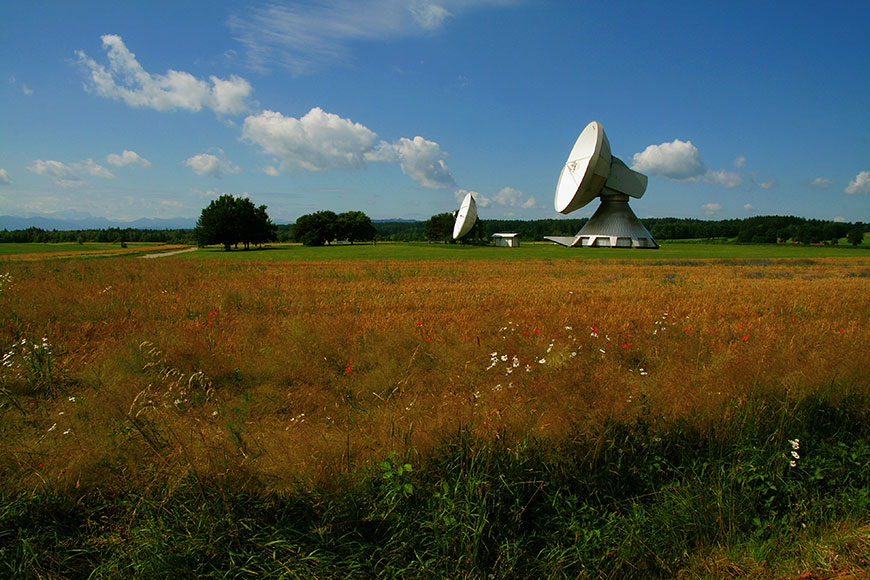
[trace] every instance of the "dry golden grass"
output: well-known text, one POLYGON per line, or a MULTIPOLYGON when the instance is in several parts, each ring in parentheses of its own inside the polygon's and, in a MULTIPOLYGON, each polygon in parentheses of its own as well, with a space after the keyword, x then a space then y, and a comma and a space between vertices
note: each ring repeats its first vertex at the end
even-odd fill
POLYGON ((424 454, 444 436, 464 427, 483 437, 518 441, 525 437, 560 440, 599 429, 609 420, 643 412, 665 417, 685 417, 710 430, 727 419, 726 410, 733 399, 763 392, 798 399, 809 391, 867 384, 870 360, 865 354, 870 303, 869 259, 764 262, 604 263, 582 261, 502 262, 216 262, 175 258, 158 261, 129 260, 10 262, 5 268, 13 279, 0 288, 0 348, 19 364, 27 361, 18 341, 47 341, 51 348, 50 371, 14 366, 0 367, 3 394, 0 474, 10 489, 98 486, 128 488, 196 476, 229 480, 279 491, 301 480, 323 480, 350 472, 355 464, 396 451, 424 454))

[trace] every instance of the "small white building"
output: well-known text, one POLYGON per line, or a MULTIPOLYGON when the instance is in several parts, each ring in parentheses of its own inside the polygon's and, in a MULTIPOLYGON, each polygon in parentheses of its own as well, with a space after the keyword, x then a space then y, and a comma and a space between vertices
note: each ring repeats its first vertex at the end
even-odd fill
POLYGON ((518 247, 520 242, 519 241, 519 233, 496 233, 492 235, 496 246, 507 247, 518 247))

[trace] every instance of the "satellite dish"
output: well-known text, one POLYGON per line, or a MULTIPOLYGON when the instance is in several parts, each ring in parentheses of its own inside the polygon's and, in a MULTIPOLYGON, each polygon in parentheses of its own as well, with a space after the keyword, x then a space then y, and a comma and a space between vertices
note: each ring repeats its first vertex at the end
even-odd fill
POLYGON ((477 210, 477 205, 470 191, 464 198, 457 214, 453 231, 453 239, 459 239, 468 233, 474 225, 478 217, 477 210))
POLYGON ((567 214, 585 206, 597 197, 601 197, 601 206, 575 237, 549 236, 545 238, 566 246, 623 247, 655 248, 659 247, 628 205, 629 197, 641 198, 645 192, 648 180, 647 176, 631 169, 619 158, 612 156, 609 142, 600 123, 592 120, 583 130, 576 141, 560 174, 555 197, 555 208, 559 213, 567 214))

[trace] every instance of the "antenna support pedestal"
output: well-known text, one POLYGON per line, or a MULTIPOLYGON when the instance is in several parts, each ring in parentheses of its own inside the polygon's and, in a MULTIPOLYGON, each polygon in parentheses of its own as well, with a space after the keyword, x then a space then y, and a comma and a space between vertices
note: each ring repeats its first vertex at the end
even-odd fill
POLYGON ((658 249, 659 246, 628 205, 629 196, 624 194, 616 193, 600 195, 601 202, 597 210, 574 238, 553 236, 545 238, 563 245, 571 247, 600 247, 625 248, 658 249))

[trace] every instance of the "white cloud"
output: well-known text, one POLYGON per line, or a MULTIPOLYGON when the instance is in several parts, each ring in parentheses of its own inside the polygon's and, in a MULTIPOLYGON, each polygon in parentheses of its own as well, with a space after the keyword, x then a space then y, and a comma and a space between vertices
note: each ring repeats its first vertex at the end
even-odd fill
POLYGON ((455 182, 443 158, 445 155, 438 144, 418 136, 413 139, 402 138, 392 144, 377 140, 377 134, 361 124, 324 111, 319 108, 314 108, 301 118, 286 117, 279 112, 267 111, 246 117, 242 132, 242 139, 258 144, 264 153, 274 156, 282 171, 320 171, 334 169, 354 169, 364 167, 367 162, 385 162, 398 163, 404 173, 424 187, 436 189, 453 186, 455 182))
POLYGON ((0 168, 0 185, 10 185, 12 182, 11 178, 9 177, 7 172, 4 168, 0 168))
POLYGON ((835 222, 841 223, 845 223, 847 221, 845 217, 843 216, 837 216, 832 220, 835 222))
POLYGON ((858 194, 870 194, 870 171, 861 171, 848 184, 844 191, 849 195, 858 194))
POLYGON ((447 9, 437 4, 429 2, 418 2, 410 5, 408 8, 414 20, 419 26, 425 30, 437 30, 451 15, 447 9))
POLYGON ((833 180, 827 178, 821 177, 816 177, 811 183, 812 186, 818 187, 824 189, 828 188, 833 184, 833 180))
POLYGON ((743 209, 747 211, 752 211, 754 210, 754 206, 752 204, 748 203, 747 203, 745 205, 744 203, 743 209))
POLYGON ((9 81, 10 85, 19 87, 22 93, 26 96, 32 96, 33 92, 27 85, 20 81, 14 76, 10 76, 9 81))
POLYGON ((111 172, 91 159, 70 164, 52 160, 43 161, 38 159, 28 168, 31 172, 52 178, 57 186, 65 188, 81 187, 86 183, 81 174, 108 179, 115 178, 111 172))
POLYGON ((727 188, 733 188, 741 186, 744 182, 743 177, 739 174, 732 171, 720 170, 716 171, 712 170, 708 170, 704 175, 704 181, 714 184, 721 185, 727 188))
POLYGON ((704 211, 705 215, 712 215, 719 211, 723 209, 722 205, 718 203, 706 203, 701 206, 702 210, 704 211))
MULTIPOLYGON (((525 209, 533 208, 537 206, 536 200, 532 195, 524 199, 524 194, 520 191, 511 187, 505 187, 492 196, 485 196, 476 191, 470 191, 478 206, 484 208, 496 205, 504 207, 517 207, 525 209)), ((469 190, 459 189, 453 192, 457 202, 461 202, 469 190)))
POLYGON ((42 161, 38 159, 27 169, 39 175, 44 175, 56 179, 65 179, 75 177, 75 173, 71 167, 61 162, 53 160, 42 161))
POLYGON ((373 149, 377 135, 367 127, 314 107, 303 118, 284 117, 281 113, 267 110, 259 114, 246 117, 241 137, 260 146, 264 152, 280 159, 280 169, 287 171, 307 170, 312 171, 341 168, 359 168, 365 165, 365 154, 373 149))
POLYGON ((249 9, 242 15, 230 16, 228 23, 235 36, 246 47, 251 66, 266 70, 273 62, 285 67, 295 74, 306 74, 335 63, 349 60, 353 43, 364 41, 385 41, 423 34, 431 34, 441 29, 449 19, 466 11, 488 6, 503 6, 515 3, 516 0, 322 0, 318 2, 294 3, 290 5, 275 3, 249 9))
POLYGON ((121 155, 115 154, 109 154, 106 159, 109 164, 118 167, 124 167, 132 165, 135 165, 143 167, 151 167, 151 162, 141 157, 134 151, 124 149, 121 155))
POLYGON ((243 78, 233 75, 228 80, 210 76, 211 84, 188 73, 169 69, 165 75, 151 74, 144 69, 128 49, 119 35, 105 35, 101 37, 109 61, 108 68, 90 58, 82 50, 76 51, 79 61, 89 72, 89 82, 85 85, 85 89, 101 96, 123 101, 133 107, 143 107, 163 111, 181 109, 195 112, 207 107, 219 114, 237 114, 249 110, 246 101, 252 91, 251 85, 243 78))
POLYGON ((634 154, 632 168, 643 173, 665 177, 677 181, 697 182, 701 181, 731 189, 743 186, 747 182, 762 189, 769 189, 778 184, 776 180, 759 182, 754 171, 749 172, 743 171, 746 167, 746 156, 739 156, 733 160, 735 171, 723 169, 717 170, 709 169, 702 160, 698 149, 689 141, 684 142, 676 138, 673 142, 648 146, 644 151, 634 154))
POLYGON ((93 161, 93 159, 87 159, 87 160, 73 165, 73 167, 85 172, 89 175, 109 179, 114 178, 114 175, 109 170, 93 161))
POLYGON ((648 146, 643 152, 634 154, 632 168, 643 173, 661 176, 680 181, 697 179, 707 173, 707 168, 701 160, 698 149, 689 141, 685 142, 675 138, 674 142, 648 146))
MULTIPOLYGON (((406 138, 402 138, 391 146, 398 156, 398 161, 403 172, 424 187, 432 189, 443 189, 455 185, 455 181, 443 159, 444 155, 437 143, 427 140, 417 135, 413 140, 406 138)), ((383 143, 379 149, 383 149, 383 143)))
POLYGON ((278 170, 274 166, 268 165, 263 168, 263 173, 267 175, 275 177, 279 175, 280 174, 278 170))
POLYGON ((241 169, 229 161, 207 153, 202 153, 193 156, 184 161, 184 165, 188 166, 198 175, 220 178, 225 174, 232 174, 239 173, 241 169))

